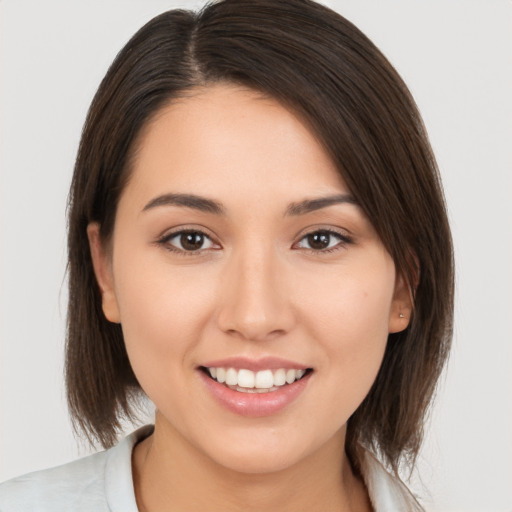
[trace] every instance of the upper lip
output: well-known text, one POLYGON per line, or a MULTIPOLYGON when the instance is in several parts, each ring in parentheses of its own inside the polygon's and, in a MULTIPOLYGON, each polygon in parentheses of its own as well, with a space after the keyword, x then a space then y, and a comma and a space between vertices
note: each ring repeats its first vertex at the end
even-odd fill
POLYGON ((281 368, 286 369, 303 369, 305 370, 311 367, 301 363, 277 357, 269 356, 255 359, 246 357, 242 357, 230 357, 206 362, 200 365, 203 367, 209 368, 214 367, 218 368, 219 367, 250 370, 255 372, 268 369, 272 370, 276 370, 281 368))

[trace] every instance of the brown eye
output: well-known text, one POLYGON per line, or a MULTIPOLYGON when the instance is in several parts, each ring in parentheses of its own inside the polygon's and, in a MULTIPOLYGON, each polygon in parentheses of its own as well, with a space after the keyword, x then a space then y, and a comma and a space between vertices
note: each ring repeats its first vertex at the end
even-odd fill
POLYGON ((204 241, 205 236, 200 233, 184 233, 180 235, 180 242, 183 249, 191 251, 198 250, 202 248, 204 241))
POLYGON ((320 250, 328 248, 330 244, 331 238, 330 234, 326 232, 319 232, 317 233, 310 234, 306 237, 310 248, 317 250, 320 250))
POLYGON ((173 234, 165 238, 163 242, 170 246, 175 250, 179 250, 187 252, 193 252, 212 248, 214 244, 210 238, 205 234, 199 231, 181 231, 173 234))
POLYGON ((320 230, 318 231, 312 232, 304 236, 297 245, 300 249, 307 249, 311 251, 328 251, 345 245, 351 243, 351 239, 333 231, 325 230, 320 230))

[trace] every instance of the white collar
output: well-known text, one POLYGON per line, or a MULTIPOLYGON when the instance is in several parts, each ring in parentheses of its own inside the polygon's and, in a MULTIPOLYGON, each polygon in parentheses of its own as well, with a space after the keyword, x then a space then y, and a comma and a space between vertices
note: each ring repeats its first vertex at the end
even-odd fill
POLYGON ((402 481, 388 472, 382 464, 371 452, 364 450, 361 465, 361 470, 364 481, 367 487, 371 502, 375 512, 422 512, 423 509, 402 481))

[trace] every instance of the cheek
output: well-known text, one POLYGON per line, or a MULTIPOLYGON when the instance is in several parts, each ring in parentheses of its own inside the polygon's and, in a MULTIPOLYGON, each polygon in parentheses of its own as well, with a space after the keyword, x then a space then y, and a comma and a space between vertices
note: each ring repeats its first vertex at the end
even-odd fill
POLYGON ((354 343, 361 348, 365 345, 372 346, 374 340, 383 338, 387 340, 389 316, 393 299, 395 278, 394 265, 386 258, 376 258, 367 262, 363 261, 335 270, 320 271, 303 278, 298 296, 297 307, 301 309, 301 314, 309 318, 309 327, 319 331, 318 338, 331 340, 334 350, 337 346, 341 351, 344 345, 354 343))
POLYGON ((133 254, 128 258, 123 258, 115 268, 116 290, 126 348, 134 371, 142 384, 144 380, 156 373, 167 374, 166 381, 171 376, 168 372, 189 362, 189 355, 200 340, 200 334, 213 306, 212 276, 206 271, 199 274, 190 267, 170 267, 161 256, 157 261, 133 254))
POLYGON ((331 403, 331 412, 335 403, 340 416, 337 422, 344 423, 360 404, 372 386, 381 365, 387 342, 389 316, 394 290, 394 267, 382 264, 369 273, 367 266, 364 272, 339 273, 339 278, 322 280, 322 286, 312 285, 303 289, 303 295, 308 297, 301 314, 307 321, 308 335, 318 342, 322 373, 326 376, 326 391, 322 396, 326 403, 331 403))
POLYGON ((317 339, 323 340, 325 347, 325 353, 329 355, 329 364, 343 367, 343 379, 354 384, 365 378, 371 378, 376 375, 381 362, 387 341, 388 333, 389 298, 382 299, 377 290, 373 289, 366 290, 358 288, 351 293, 348 285, 344 290, 333 294, 335 300, 329 303, 328 307, 318 307, 318 321, 316 325, 318 330, 317 339))

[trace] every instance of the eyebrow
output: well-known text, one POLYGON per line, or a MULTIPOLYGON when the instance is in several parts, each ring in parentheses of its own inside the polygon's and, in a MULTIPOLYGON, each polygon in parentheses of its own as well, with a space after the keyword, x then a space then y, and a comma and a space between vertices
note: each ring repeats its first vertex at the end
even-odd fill
MULTIPOLYGON (((153 199, 145 205, 142 211, 147 211, 157 207, 170 206, 178 206, 185 207, 208 213, 223 215, 225 211, 221 203, 214 200, 192 194, 169 193, 157 197, 153 199)), ((296 216, 305 214, 334 205, 347 203, 357 205, 357 201, 351 195, 345 194, 331 196, 309 199, 290 204, 285 211, 285 216, 296 216)))
POLYGON ((301 215, 334 205, 347 203, 357 205, 357 202, 351 195, 345 194, 309 199, 295 203, 289 205, 286 211, 286 215, 293 216, 301 215))
POLYGON ((156 197, 146 204, 142 211, 147 211, 154 208, 164 206, 180 206, 195 209, 207 213, 211 213, 220 215, 224 214, 224 210, 220 203, 216 201, 192 194, 185 194, 169 193, 156 197))

